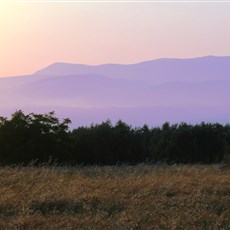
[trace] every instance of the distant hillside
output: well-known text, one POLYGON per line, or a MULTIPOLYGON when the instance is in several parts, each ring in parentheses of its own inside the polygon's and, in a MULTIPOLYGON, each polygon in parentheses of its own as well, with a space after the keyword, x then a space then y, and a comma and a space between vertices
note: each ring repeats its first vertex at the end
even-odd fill
POLYGON ((81 125, 77 122, 88 124, 110 118, 115 120, 120 118, 135 125, 143 124, 147 122, 156 124, 164 122, 165 120, 173 122, 187 121, 188 122, 210 121, 227 122, 230 112, 230 57, 219 57, 210 56, 206 57, 187 59, 160 59, 134 64, 127 65, 109 64, 94 66, 76 64, 58 63, 53 64, 29 76, 0 78, 0 109, 4 114, 8 114, 22 108, 27 111, 46 112, 51 110, 55 110, 60 114, 64 114, 72 119, 74 124, 81 125))
POLYGON ((35 75, 44 76, 53 76, 74 75, 91 74, 102 75, 113 78, 126 79, 142 81, 149 81, 153 83, 162 83, 170 81, 202 81, 211 80, 230 79, 230 57, 222 57, 209 56, 205 57, 182 59, 170 59, 166 58, 142 62, 141 63, 124 65, 118 64, 107 64, 95 66, 75 64, 61 63, 55 63, 43 69, 36 72, 35 75))

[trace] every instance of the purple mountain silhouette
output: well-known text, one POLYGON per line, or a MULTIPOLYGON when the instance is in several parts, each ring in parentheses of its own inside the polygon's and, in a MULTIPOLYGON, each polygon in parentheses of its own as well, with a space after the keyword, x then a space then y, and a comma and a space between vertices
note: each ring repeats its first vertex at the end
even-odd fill
POLYGON ((141 125, 145 123, 152 125, 160 124, 166 121, 173 122, 218 122, 227 123, 230 112, 230 74, 230 57, 219 57, 209 56, 200 58, 186 59, 161 59, 128 65, 107 64, 103 65, 93 66, 75 64, 55 63, 29 76, 0 78, 0 115, 8 115, 18 109, 22 109, 26 112, 47 112, 52 110, 56 111, 59 116, 70 117, 73 122, 73 127, 79 125, 100 122, 107 119, 114 121, 122 119, 134 125, 141 125))
POLYGON ((50 76, 77 75, 93 74, 102 75, 113 78, 118 79, 126 79, 140 81, 149 81, 153 83, 162 83, 170 81, 198 81, 211 80, 230 79, 230 68, 229 70, 230 57, 222 57, 208 56, 206 57, 195 58, 187 59, 168 59, 166 58, 143 62, 135 64, 126 65, 114 64, 107 64, 95 66, 73 64, 59 63, 55 63, 41 70, 36 72, 35 75, 42 76, 50 76))

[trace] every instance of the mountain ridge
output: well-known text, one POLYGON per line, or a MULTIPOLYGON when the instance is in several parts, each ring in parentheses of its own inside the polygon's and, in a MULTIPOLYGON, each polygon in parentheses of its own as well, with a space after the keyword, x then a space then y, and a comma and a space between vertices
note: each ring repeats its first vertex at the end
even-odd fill
POLYGON ((168 122, 183 121, 211 121, 226 122, 230 113, 230 56, 221 57, 211 56, 192 58, 184 59, 160 59, 147 61, 134 64, 109 64, 92 66, 77 64, 56 63, 44 68, 32 75, 14 77, 0 78, 0 111, 13 111, 23 108, 31 108, 30 112, 37 111, 45 112, 44 107, 50 111, 54 110, 59 114, 63 114, 71 119, 74 124, 78 124, 78 112, 81 118, 79 122, 83 124, 88 121, 88 124, 106 119, 125 119, 135 125, 152 121, 159 122, 170 121, 168 122))
POLYGON ((34 73, 33 76, 45 77, 52 77, 64 75, 79 75, 90 74, 103 75, 112 78, 123 79, 127 79, 135 81, 153 81, 153 80, 157 83, 161 83, 169 81, 182 81, 180 80, 196 81, 208 79, 209 80, 217 80, 217 74, 219 74, 222 78, 230 78, 230 69, 227 67, 230 66, 230 56, 204 56, 206 57, 188 58, 185 59, 181 58, 163 58, 154 60, 150 60, 142 62, 131 64, 112 64, 92 65, 65 63, 57 62, 59 63, 54 63, 34 73))

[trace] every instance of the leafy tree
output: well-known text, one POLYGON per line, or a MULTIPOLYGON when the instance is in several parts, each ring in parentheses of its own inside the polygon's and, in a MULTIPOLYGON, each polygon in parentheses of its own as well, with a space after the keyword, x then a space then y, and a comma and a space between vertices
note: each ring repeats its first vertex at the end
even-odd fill
POLYGON ((222 161, 224 157, 229 155, 230 143, 230 125, 212 124, 204 122, 196 125, 190 125, 185 123, 175 124, 171 125, 167 122, 160 127, 156 127, 151 129, 146 125, 142 127, 134 128, 120 120, 114 125, 108 120, 99 124, 93 124, 89 127, 79 127, 70 132, 67 126, 71 123, 69 119, 59 120, 53 112, 45 114, 25 114, 20 110, 12 114, 11 119, 0 117, 0 164, 22 163, 26 164, 33 160, 38 160, 38 162, 47 162, 50 158, 64 164, 87 164, 110 165, 121 163, 135 164, 143 162, 193 163, 217 163, 222 161))
POLYGON ((58 159, 65 158, 63 154, 67 152, 68 146, 68 137, 67 132, 70 121, 69 119, 65 119, 61 123, 57 117, 56 119, 54 112, 52 112, 45 114, 37 114, 31 113, 26 115, 20 110, 12 114, 11 119, 3 118, 0 119, 0 158, 1 162, 6 163, 16 163, 20 162, 27 163, 34 159, 37 159, 42 162, 47 161, 50 157, 54 159, 58 159))

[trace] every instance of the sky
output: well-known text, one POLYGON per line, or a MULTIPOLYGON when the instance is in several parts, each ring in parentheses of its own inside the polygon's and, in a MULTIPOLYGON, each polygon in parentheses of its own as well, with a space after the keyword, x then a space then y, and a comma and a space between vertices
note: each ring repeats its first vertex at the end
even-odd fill
POLYGON ((95 65, 107 63, 135 63, 152 59, 165 58, 185 58, 211 55, 222 56, 230 56, 230 3, 219 2, 198 2, 194 3, 188 2, 150 2, 44 2, 30 2, 4 1, 0 0, 0 77, 30 74, 46 66, 56 62, 63 62, 95 65))

